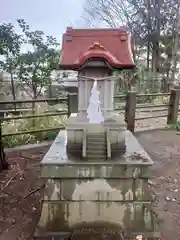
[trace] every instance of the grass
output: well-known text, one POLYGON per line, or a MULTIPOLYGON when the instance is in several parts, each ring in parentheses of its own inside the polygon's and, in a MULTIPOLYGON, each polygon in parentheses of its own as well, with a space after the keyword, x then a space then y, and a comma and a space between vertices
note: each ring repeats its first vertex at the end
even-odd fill
MULTIPOLYGON (((57 128, 65 126, 65 122, 67 118, 67 114, 66 116, 55 116, 31 118, 27 119, 12 120, 8 121, 4 121, 2 131, 7 134, 12 133, 21 132, 31 130, 36 130, 50 128, 57 128)), ((12 147, 27 144, 37 143, 46 140, 54 140, 57 135, 58 131, 45 131, 29 134, 23 134, 19 135, 7 136, 3 137, 3 142, 5 147, 12 147)), ((53 113, 54 112, 62 111, 67 109, 67 105, 63 104, 59 104, 51 106, 46 103, 40 103, 35 106, 34 114, 37 115, 49 112, 53 113)), ((157 105, 158 104, 167 104, 169 100, 169 96, 150 97, 146 96, 141 98, 137 98, 137 103, 145 103, 157 105)), ((125 107, 125 101, 117 99, 118 100, 114 103, 115 108, 121 108, 125 107)), ((178 123, 172 124, 172 128, 180 132, 180 121, 176 122, 178 123)), ((28 113, 23 114, 24 117, 26 114, 30 115, 29 111, 28 113)), ((13 115, 9 115, 10 118, 13 115)))
MULTIPOLYGON (((47 116, 45 117, 40 117, 24 119, 5 121, 4 122, 2 128, 3 133, 13 133, 26 131, 31 130, 36 130, 50 128, 58 128, 64 126, 67 116, 47 116)), ((44 132, 39 132, 30 134, 26 134, 7 136, 3 137, 3 142, 5 147, 12 147, 20 145, 28 144, 33 143, 37 143, 44 140, 51 140, 55 138, 58 132, 59 131, 54 131, 50 132, 42 131, 44 132)), ((37 116, 44 113, 51 112, 51 113, 56 111, 50 106, 46 103, 40 103, 42 104, 37 104, 34 111, 37 116)), ((13 115, 9 115, 10 118, 13 115)))

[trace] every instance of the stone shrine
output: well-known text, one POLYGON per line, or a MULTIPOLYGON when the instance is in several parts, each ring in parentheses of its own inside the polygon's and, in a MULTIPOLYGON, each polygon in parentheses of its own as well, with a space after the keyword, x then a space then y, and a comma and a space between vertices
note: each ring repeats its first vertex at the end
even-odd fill
POLYGON ((129 69, 136 67, 133 61, 133 40, 130 33, 123 28, 115 29, 76 29, 68 28, 63 37, 62 51, 59 63, 60 69, 78 71, 78 112, 71 114, 66 123, 66 130, 60 132, 41 163, 41 177, 47 181, 42 206, 41 216, 33 239, 98 239, 111 239, 115 240, 134 239, 138 235, 151 239, 157 239, 156 222, 151 209, 151 196, 148 185, 148 180, 151 175, 152 160, 138 142, 131 132, 126 130, 126 124, 121 116, 114 112, 114 105, 113 101, 115 76, 113 74, 114 70, 129 69))
POLYGON ((78 114, 71 114, 66 124, 67 134, 67 147, 68 153, 91 160, 99 158, 110 159, 114 156, 125 150, 125 136, 126 124, 123 117, 114 112, 114 104, 113 100, 114 92, 114 83, 117 77, 113 76, 113 71, 119 69, 132 68, 136 67, 133 61, 133 43, 131 34, 122 29, 94 29, 89 31, 81 29, 75 30, 71 28, 67 28, 67 31, 64 35, 62 52, 60 60, 60 67, 64 69, 69 69, 78 71, 78 114), (99 99, 101 103, 101 109, 103 114, 104 120, 103 124, 89 124, 87 117, 87 111, 89 104, 89 100, 94 80, 97 80, 97 89, 100 93, 99 99), (93 134, 97 141, 98 141, 96 145, 91 144, 91 134, 93 134), (119 47, 120 51, 116 51, 119 47), (82 46, 79 48, 75 46, 82 46), (108 143, 109 147, 106 146, 108 143))

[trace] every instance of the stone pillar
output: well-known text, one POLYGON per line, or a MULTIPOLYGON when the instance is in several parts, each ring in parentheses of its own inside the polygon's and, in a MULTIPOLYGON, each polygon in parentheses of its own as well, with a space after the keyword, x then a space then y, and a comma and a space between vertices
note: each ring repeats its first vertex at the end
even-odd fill
POLYGON ((85 109, 85 113, 84 113, 86 117, 87 113, 88 112, 86 112, 89 105, 89 100, 90 92, 89 91, 88 80, 85 80, 84 82, 85 86, 84 91, 84 99, 85 109))
POLYGON ((88 90, 87 81, 82 79, 79 76, 78 78, 78 116, 82 118, 86 117, 87 100, 86 97, 87 99, 87 94, 88 90))
POLYGON ((114 80, 112 80, 110 81, 111 89, 111 97, 110 100, 111 98, 110 105, 111 111, 114 111, 114 80))
POLYGON ((67 87, 68 95, 69 102, 67 103, 69 104, 68 108, 70 113, 77 113, 78 111, 78 88, 76 87, 67 87))
POLYGON ((104 117, 109 116, 111 111, 113 111, 113 104, 111 104, 111 98, 113 98, 112 91, 110 92, 109 86, 110 88, 111 86, 109 82, 112 80, 110 79, 105 80, 112 75, 112 79, 113 78, 112 71, 106 63, 102 61, 91 61, 84 65, 84 67, 79 71, 78 75, 79 89, 79 94, 78 101, 79 99, 78 112, 79 112, 78 116, 81 118, 86 118, 86 112, 89 105, 89 98, 91 94, 91 89, 93 85, 93 79, 97 79, 97 87, 100 92, 100 95, 101 107, 104 117))
POLYGON ((105 90, 106 88, 104 95, 106 96, 104 96, 106 100, 105 102, 106 104, 105 110, 106 114, 106 117, 110 117, 112 113, 114 110, 114 81, 113 77, 110 79, 105 80, 105 90))

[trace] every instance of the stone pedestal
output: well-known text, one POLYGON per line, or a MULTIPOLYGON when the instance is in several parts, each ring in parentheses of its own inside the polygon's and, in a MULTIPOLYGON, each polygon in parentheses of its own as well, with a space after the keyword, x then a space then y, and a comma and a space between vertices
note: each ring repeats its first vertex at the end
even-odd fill
MULTIPOLYGON (((105 133, 104 137, 105 137, 104 141, 108 140, 110 144, 112 157, 115 157, 117 152, 125 150, 125 131, 127 128, 126 124, 123 118, 116 113, 112 113, 110 117, 105 120, 104 123, 98 124, 89 124, 89 122, 87 118, 82 119, 76 114, 72 114, 69 118, 66 123, 67 135, 67 150, 80 157, 82 156, 83 143, 84 139, 88 137, 88 134, 92 134, 96 135, 96 138, 98 138, 98 133, 99 135, 101 131, 105 133)), ((101 145, 100 141, 98 145, 101 145)))
POLYGON ((78 95, 77 97, 78 92, 78 88, 76 87, 66 87, 66 89, 68 93, 68 105, 69 109, 68 109, 70 113, 77 113, 78 109, 78 95))
MULTIPOLYGON (((136 235, 141 234, 148 239, 156 239, 157 230, 155 230, 156 224, 151 208, 151 196, 148 184, 148 179, 151 178, 151 167, 153 162, 135 138, 129 131, 125 131, 126 152, 117 159, 113 161, 103 161, 91 162, 78 160, 72 157, 67 156, 66 151, 67 135, 67 131, 61 131, 45 156, 41 163, 41 177, 47 180, 45 192, 42 207, 42 211, 34 239, 42 239, 41 236, 46 236, 46 239, 61 239, 60 236, 68 236, 72 231, 77 232, 84 228, 101 225, 105 227, 110 225, 114 227, 123 234, 134 240, 136 235)), ((87 236, 81 239, 89 239, 87 236)))

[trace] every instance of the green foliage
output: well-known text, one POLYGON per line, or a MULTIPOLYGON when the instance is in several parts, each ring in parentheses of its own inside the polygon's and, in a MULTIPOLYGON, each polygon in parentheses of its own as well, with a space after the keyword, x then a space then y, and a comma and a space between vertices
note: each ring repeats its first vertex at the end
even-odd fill
POLYGON ((177 131, 180 131, 180 121, 179 120, 177 121, 175 126, 177 131))
POLYGON ((22 42, 21 35, 17 34, 14 29, 14 27, 11 23, 7 24, 3 23, 0 26, 0 55, 11 56, 9 55, 15 56, 20 51, 20 47, 22 42))
POLYGON ((159 96, 155 97, 152 101, 152 103, 156 105, 159 104, 168 104, 169 102, 169 96, 159 96))
POLYGON ((24 34, 24 42, 29 45, 32 50, 25 53, 20 54, 17 60, 17 68, 16 70, 18 79, 23 83, 25 83, 32 91, 32 97, 35 98, 39 95, 44 85, 50 83, 51 74, 53 70, 57 68, 58 59, 60 52, 56 49, 58 44, 55 38, 51 36, 47 36, 45 37, 43 32, 38 30, 34 31, 30 31, 30 27, 26 23, 24 20, 18 20, 19 25, 21 29, 24 34))
POLYGON ((21 45, 23 41, 22 38, 22 36, 16 33, 13 25, 9 23, 9 24, 2 23, 0 26, 0 55, 2 55, 2 61, 0 61, 0 70, 2 70, 10 74, 11 80, 12 89, 11 89, 14 100, 15 98, 15 91, 14 80, 13 76, 15 72, 15 70, 17 66, 17 58, 20 52, 21 45))
MULTIPOLYGON (((50 117, 44 116, 46 117, 40 117, 27 119, 13 120, 6 122, 3 123, 3 132, 7 133, 24 132, 22 131, 36 130, 48 128, 58 128, 65 125, 64 124, 67 117, 68 116, 48 116, 50 117), (35 130, 34 127, 34 122, 35 124, 35 130)), ((57 134, 57 131, 53 131, 47 132, 43 131, 45 132, 40 132, 29 134, 16 135, 12 136, 8 136, 3 138, 3 142, 6 147, 13 147, 19 145, 31 143, 35 143, 41 141, 49 139, 54 139, 57 134)), ((37 104, 35 108, 35 115, 44 114, 48 112, 54 111, 52 107, 45 103, 41 104, 37 104)))
POLYGON ((45 84, 50 84, 51 80, 51 74, 54 69, 57 69, 58 59, 60 52, 57 48, 58 44, 55 38, 51 36, 45 36, 43 32, 38 30, 34 31, 30 31, 30 26, 22 19, 17 20, 21 31, 21 34, 16 33, 13 25, 4 23, 0 25, 0 55, 2 55, 3 59, 0 63, 0 69, 10 73, 11 77, 12 89, 13 96, 15 96, 14 84, 13 81, 15 75, 20 82, 24 85, 30 89, 32 93, 31 96, 33 98, 37 98, 45 84), (30 49, 30 50, 24 53, 21 52, 22 47, 30 49))
POLYGON ((178 122, 172 123, 170 124, 170 128, 176 130, 176 131, 180 131, 180 120, 176 121, 178 122))
POLYGON ((138 97, 137 99, 137 103, 150 103, 155 105, 162 104, 168 104, 169 100, 169 96, 154 96, 156 97, 152 96, 144 96, 142 97, 138 97))

